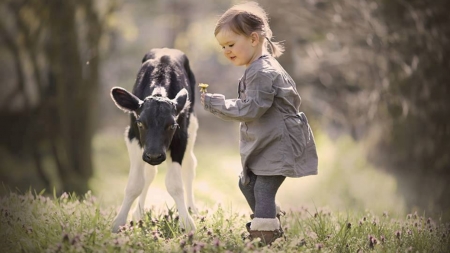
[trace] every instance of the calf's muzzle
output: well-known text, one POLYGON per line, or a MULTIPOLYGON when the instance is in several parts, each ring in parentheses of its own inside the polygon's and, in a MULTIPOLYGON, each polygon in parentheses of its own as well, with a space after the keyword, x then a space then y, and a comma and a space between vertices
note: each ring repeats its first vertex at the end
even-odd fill
POLYGON ((162 153, 156 153, 158 154, 152 153, 144 153, 143 156, 143 160, 151 165, 158 165, 165 161, 166 159, 166 155, 162 153))

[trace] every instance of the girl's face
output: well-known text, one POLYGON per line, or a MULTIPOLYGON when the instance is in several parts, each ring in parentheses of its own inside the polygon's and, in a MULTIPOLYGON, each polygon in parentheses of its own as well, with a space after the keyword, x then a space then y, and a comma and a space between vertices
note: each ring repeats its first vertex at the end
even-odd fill
POLYGON ((263 48, 259 46, 259 39, 258 34, 254 33, 250 36, 246 36, 234 33, 234 32, 228 29, 222 29, 216 36, 217 41, 221 46, 223 50, 225 57, 231 61, 234 65, 239 66, 244 66, 248 67, 253 61, 261 56, 262 52, 261 48, 263 48))

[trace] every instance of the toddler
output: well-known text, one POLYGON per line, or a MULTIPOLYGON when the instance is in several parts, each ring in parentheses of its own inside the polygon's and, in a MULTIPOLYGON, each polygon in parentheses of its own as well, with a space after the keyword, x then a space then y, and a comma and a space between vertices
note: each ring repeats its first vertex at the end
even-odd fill
POLYGON ((246 225, 251 239, 260 238, 263 243, 269 244, 283 235, 275 202, 275 195, 286 177, 300 177, 317 174, 318 159, 313 134, 304 113, 299 111, 301 99, 297 91, 295 83, 274 57, 280 56, 283 52, 283 47, 278 43, 272 41, 272 34, 265 11, 255 1, 233 6, 222 15, 216 24, 215 33, 216 38, 223 50, 224 56, 237 66, 245 66, 246 69, 238 84, 238 99, 226 99, 222 94, 201 93, 201 102, 205 109, 220 118, 226 120, 240 121, 240 153, 243 170, 240 176, 239 187, 246 199, 253 213, 251 222, 246 225))

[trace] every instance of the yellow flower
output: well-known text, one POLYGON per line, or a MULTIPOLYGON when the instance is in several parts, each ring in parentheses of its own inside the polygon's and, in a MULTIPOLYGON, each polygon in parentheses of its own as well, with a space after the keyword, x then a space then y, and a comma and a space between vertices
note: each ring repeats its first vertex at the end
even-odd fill
POLYGON ((208 91, 207 90, 206 88, 210 85, 203 83, 199 83, 199 85, 198 85, 200 88, 200 92, 204 93, 208 91))

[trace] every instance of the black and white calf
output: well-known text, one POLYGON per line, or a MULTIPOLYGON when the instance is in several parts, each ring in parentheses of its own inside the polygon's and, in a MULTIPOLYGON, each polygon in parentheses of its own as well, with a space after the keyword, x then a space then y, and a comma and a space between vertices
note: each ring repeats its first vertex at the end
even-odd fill
POLYGON ((194 202, 192 183, 194 178, 197 161, 193 151, 194 144, 198 127, 198 122, 193 112, 195 82, 195 78, 190 68, 188 58, 180 50, 163 48, 164 49, 153 49, 144 56, 132 93, 120 87, 116 87, 111 90, 112 99, 120 109, 131 113, 131 121, 125 136, 130 160, 130 171, 124 199, 120 210, 113 223, 113 231, 117 232, 126 222, 129 210, 135 199, 140 196, 133 215, 134 220, 141 219, 148 189, 157 172, 157 166, 166 160, 166 151, 169 155, 168 169, 165 181, 167 190, 174 200, 180 216, 180 226, 188 231, 196 229, 194 222, 188 211, 197 212, 194 202), (187 206, 185 200, 185 193, 186 189, 187 206))

